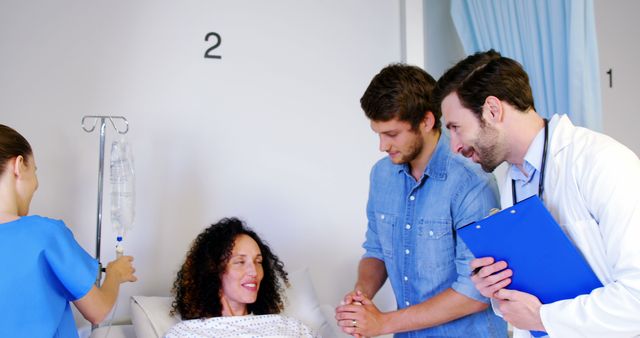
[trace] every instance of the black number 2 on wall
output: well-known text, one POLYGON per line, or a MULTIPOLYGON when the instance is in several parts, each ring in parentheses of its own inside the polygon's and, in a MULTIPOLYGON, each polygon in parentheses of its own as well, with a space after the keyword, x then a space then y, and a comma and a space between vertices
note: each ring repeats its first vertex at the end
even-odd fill
POLYGON ((205 41, 209 41, 209 38, 213 36, 216 40, 215 44, 210 47, 206 50, 204 54, 204 58, 206 58, 221 59, 221 55, 216 55, 212 54, 214 50, 220 46, 221 42, 221 36, 217 33, 213 32, 209 32, 205 37, 205 41))

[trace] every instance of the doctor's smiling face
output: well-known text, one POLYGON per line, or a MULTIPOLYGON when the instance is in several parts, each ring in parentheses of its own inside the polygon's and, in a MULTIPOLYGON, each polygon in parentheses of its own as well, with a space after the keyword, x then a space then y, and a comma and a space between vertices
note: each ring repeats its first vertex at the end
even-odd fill
MULTIPOLYGON (((479 163, 484 171, 491 172, 506 159, 507 148, 501 140, 503 139, 500 132, 495 126, 485 119, 481 121, 471 110, 463 106, 456 92, 452 92, 445 97, 442 102, 442 113, 446 123, 446 127, 450 132, 450 139, 452 152, 459 153, 468 158, 471 158, 474 162, 479 163)), ((487 101, 483 107, 483 116, 489 114, 490 107, 490 103, 487 101)))
POLYGON ((247 315, 247 305, 256 302, 258 292, 264 273, 262 264, 263 258, 259 247, 255 240, 245 234, 240 234, 235 238, 233 248, 222 277, 222 282, 221 299, 223 310, 223 315, 247 315))

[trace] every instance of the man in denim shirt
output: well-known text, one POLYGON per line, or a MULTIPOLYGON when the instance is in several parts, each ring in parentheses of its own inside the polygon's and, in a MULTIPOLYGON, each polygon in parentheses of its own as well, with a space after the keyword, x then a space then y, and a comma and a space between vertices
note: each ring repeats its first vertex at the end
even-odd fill
POLYGON ((353 290, 344 297, 344 304, 336 308, 336 318, 343 331, 354 336, 375 336, 397 332, 397 337, 506 337, 506 323, 488 308, 488 300, 477 291, 470 279, 469 263, 474 256, 456 235, 456 229, 487 215, 491 209, 498 206, 497 191, 493 176, 485 173, 476 165, 449 150, 448 137, 441 132, 440 114, 434 107, 432 92, 435 85, 434 79, 418 67, 398 64, 386 67, 375 76, 361 99, 361 105, 371 123, 371 127, 380 136, 380 149, 390 155, 377 162, 371 171, 369 198, 367 208, 368 228, 363 246, 366 251, 359 264, 358 279, 353 290), (388 276, 395 294, 398 310, 384 313, 379 311, 371 300, 384 283, 388 276))

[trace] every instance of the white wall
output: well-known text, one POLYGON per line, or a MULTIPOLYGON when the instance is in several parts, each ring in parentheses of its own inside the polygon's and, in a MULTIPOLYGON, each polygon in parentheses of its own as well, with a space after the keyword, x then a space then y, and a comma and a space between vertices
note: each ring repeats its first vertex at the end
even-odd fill
MULTIPOLYGON (((189 243, 203 228, 225 216, 240 216, 267 240, 291 271, 308 265, 322 303, 336 304, 352 286, 366 226, 365 210, 370 166, 383 155, 377 152, 377 140, 359 106, 359 99, 373 75, 388 63, 401 61, 399 2, 383 0, 323 1, 300 0, 254 1, 110 1, 106 2, 5 0, 0 3, 0 120, 26 135, 34 148, 41 185, 32 203, 31 212, 65 220, 84 249, 94 253, 97 183, 98 133, 87 134, 79 127, 82 115, 124 115, 129 119, 137 173, 137 215, 134 229, 125 239, 126 252, 134 256, 139 282, 123 287, 115 321, 129 317, 128 301, 129 295, 167 295, 189 243), (214 31, 222 35, 222 44, 216 51, 222 59, 206 59, 202 56, 211 43, 203 41, 206 33, 214 31)), ((109 188, 106 184, 102 250, 103 263, 114 258, 115 237, 109 223, 109 188)), ((108 128, 107 157, 114 131, 108 128)), ((379 301, 390 305, 388 292, 379 301)))
POLYGON ((638 89, 637 83, 640 78, 640 69, 638 61, 640 57, 640 46, 636 43, 640 34, 640 26, 637 20, 637 13, 640 13, 640 2, 633 0, 620 0, 612 1, 594 0, 600 64, 601 83, 603 103, 603 122, 604 132, 626 145, 638 155, 640 155, 640 139, 638 135, 638 126, 640 126, 640 109, 636 98, 638 89), (612 87, 609 87, 609 76, 606 72, 612 68, 612 87))

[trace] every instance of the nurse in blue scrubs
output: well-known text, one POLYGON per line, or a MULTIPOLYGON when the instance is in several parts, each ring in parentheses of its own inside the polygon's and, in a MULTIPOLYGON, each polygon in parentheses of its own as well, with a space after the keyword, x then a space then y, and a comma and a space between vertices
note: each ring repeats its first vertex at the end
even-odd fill
POLYGON ((0 337, 78 337, 70 305, 72 301, 81 314, 92 323, 98 324, 107 316, 116 301, 121 283, 137 281, 132 264, 133 257, 124 256, 108 264, 105 278, 100 288, 94 284, 98 274, 98 262, 87 253, 76 241, 71 232, 62 221, 35 215, 28 215, 30 202, 38 184, 35 159, 31 147, 25 138, 10 127, 0 124, 0 265, 2 269, 0 280, 0 337))

